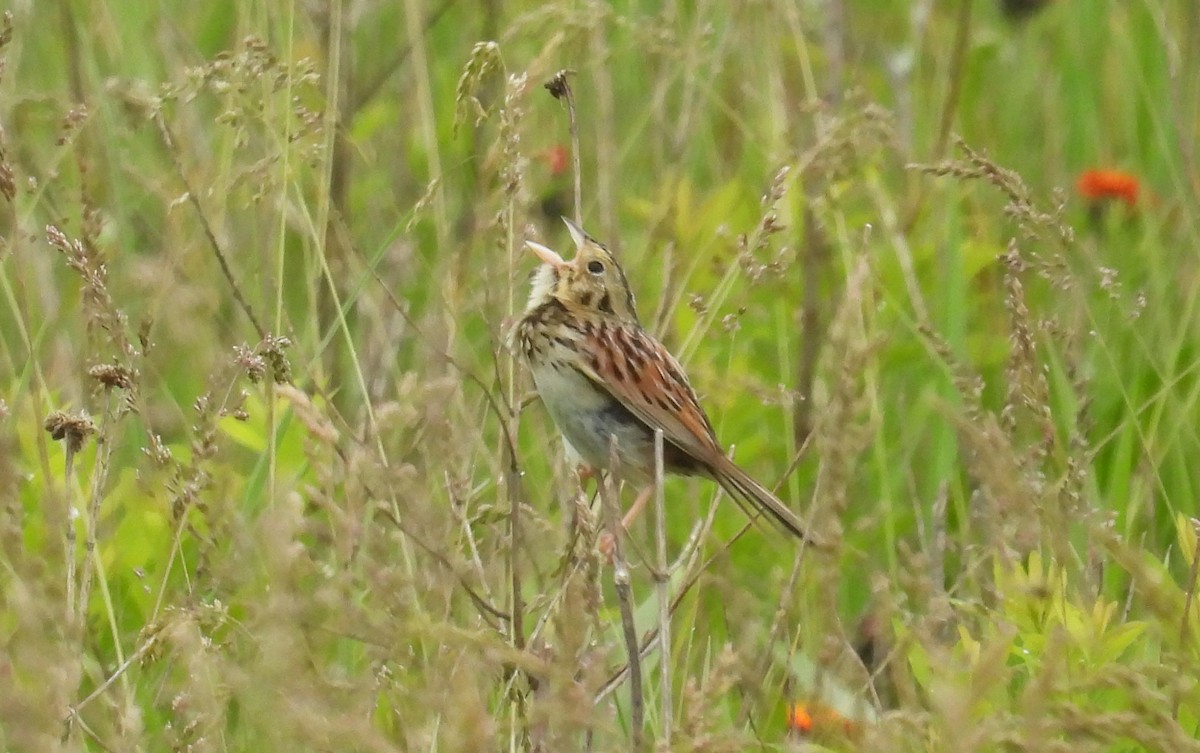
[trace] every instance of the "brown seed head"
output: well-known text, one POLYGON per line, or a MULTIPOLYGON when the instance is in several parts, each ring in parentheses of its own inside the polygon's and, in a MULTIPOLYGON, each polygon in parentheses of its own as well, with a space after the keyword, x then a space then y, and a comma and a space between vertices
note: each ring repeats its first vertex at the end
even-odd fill
POLYGON ((64 411, 53 411, 46 419, 44 423, 45 430, 50 433, 54 440, 66 440, 68 452, 74 454, 81 449, 87 437, 96 432, 95 424, 85 412, 71 414, 64 411))
POLYGON ((130 389, 134 384, 138 375, 138 371, 116 364, 101 364, 89 368, 88 374, 107 388, 130 389))

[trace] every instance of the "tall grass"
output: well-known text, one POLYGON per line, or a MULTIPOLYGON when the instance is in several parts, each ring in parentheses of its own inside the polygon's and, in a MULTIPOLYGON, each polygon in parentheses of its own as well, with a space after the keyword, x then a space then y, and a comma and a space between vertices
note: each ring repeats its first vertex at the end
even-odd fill
POLYGON ((628 750, 633 743, 695 752, 823 746, 836 750, 1200 751, 1200 607, 1196 607, 1200 182, 1194 144, 1200 133, 1200 10, 1187 3, 1060 0, 1019 21, 991 3, 673 3, 247 2, 110 4, 67 1, 15 5, 3 32, 0 127, 0 748, 15 750, 628 750), (642 684, 634 693, 612 568, 594 547, 606 518, 563 460, 556 432, 503 344, 526 296, 525 236, 567 244, 558 215, 572 213, 567 113, 542 84, 568 68, 578 111, 584 224, 621 255, 646 324, 683 360, 720 434, 744 465, 802 512, 828 547, 801 547, 748 521, 706 481, 668 480, 663 573, 649 514, 623 540, 642 684), (1138 204, 1091 206, 1072 192, 1077 174, 1091 167, 1127 169, 1142 181, 1138 204), (670 596, 670 646, 657 644, 662 591, 670 596))

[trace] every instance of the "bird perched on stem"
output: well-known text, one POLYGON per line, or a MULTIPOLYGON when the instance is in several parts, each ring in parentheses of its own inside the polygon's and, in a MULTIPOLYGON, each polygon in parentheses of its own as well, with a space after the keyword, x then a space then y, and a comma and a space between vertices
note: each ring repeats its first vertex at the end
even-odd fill
POLYGON ((593 469, 609 469, 614 438, 617 475, 632 483, 647 486, 624 520, 627 526, 647 500, 654 475, 654 431, 663 430, 663 463, 666 473, 706 476, 718 482, 748 513, 763 512, 793 535, 808 540, 802 521, 783 501, 725 456, 706 415, 679 362, 640 325, 628 279, 611 252, 568 219, 564 218, 576 247, 575 257, 568 261, 546 246, 527 240, 526 245, 543 263, 534 273, 527 309, 510 334, 510 344, 530 371, 540 397, 563 436, 569 458, 593 469))

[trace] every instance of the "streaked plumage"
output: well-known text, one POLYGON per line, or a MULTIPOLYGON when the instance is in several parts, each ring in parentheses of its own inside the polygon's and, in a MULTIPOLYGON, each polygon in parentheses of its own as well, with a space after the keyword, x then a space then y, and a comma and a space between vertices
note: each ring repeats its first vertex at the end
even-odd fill
POLYGON ((719 482, 742 506, 763 511, 795 536, 806 537, 801 521, 791 509, 724 455, 710 423, 678 360, 640 326, 627 277, 611 253, 570 221, 566 221, 577 249, 575 258, 566 262, 553 250, 530 241, 526 244, 543 263, 535 272, 526 312, 511 331, 511 346, 530 371, 542 400, 565 440, 569 455, 594 469, 610 466, 610 437, 617 437, 618 475, 642 485, 652 480, 654 463, 653 442, 654 428, 662 428, 664 439, 664 469, 670 473, 707 476, 719 482))

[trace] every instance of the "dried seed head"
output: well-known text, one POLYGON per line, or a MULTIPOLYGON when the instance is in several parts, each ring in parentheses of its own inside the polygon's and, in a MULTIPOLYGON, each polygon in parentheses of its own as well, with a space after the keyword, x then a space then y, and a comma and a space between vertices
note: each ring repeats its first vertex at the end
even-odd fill
POLYGON ((56 146, 63 146, 71 142, 75 136, 86 122, 88 115, 88 110, 83 104, 69 110, 60 125, 60 132, 56 142, 56 146))
POLYGON ((264 358, 243 344, 235 347, 234 361, 246 374, 251 383, 258 384, 266 372, 266 363, 264 358))
POLYGON ((483 41, 475 44, 457 84, 455 98, 455 115, 453 127, 456 133, 461 123, 471 120, 476 127, 488 117, 488 109, 479 98, 479 92, 483 90, 483 83, 490 73, 497 71, 503 73, 504 67, 499 45, 494 41, 483 41))
POLYGON ((263 355, 270 366, 275 383, 282 384, 291 382, 292 376, 291 366, 284 352, 291 344, 290 339, 284 336, 268 335, 260 345, 257 351, 263 355))
POLYGON ((143 452, 156 463, 161 466, 169 464, 172 459, 172 454, 169 448, 164 444, 160 435, 151 433, 149 436, 148 446, 143 448, 143 452))
POLYGON ((88 374, 107 388, 131 389, 135 383, 139 375, 137 370, 116 364, 101 364, 89 368, 88 374))
POLYGON ((44 428, 55 441, 66 440, 68 452, 74 454, 81 449, 87 437, 96 432, 95 424, 85 412, 71 414, 64 411, 54 411, 45 419, 44 428))
POLYGON ((572 93, 568 80, 568 76, 573 75, 575 71, 568 69, 562 69, 553 75, 544 85, 547 90, 553 96, 557 99, 570 98, 572 93))

